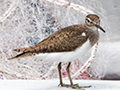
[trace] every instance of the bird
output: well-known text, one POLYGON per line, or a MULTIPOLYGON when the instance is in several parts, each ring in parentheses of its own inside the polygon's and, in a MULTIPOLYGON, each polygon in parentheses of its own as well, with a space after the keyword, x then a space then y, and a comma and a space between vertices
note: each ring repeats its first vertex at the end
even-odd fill
MULTIPOLYGON (((9 60, 21 58, 28 57, 35 57, 33 56, 40 58, 38 59, 43 59, 44 61, 48 61, 59 62, 58 67, 59 76, 60 82, 59 86, 64 87, 71 87, 75 89, 82 88, 82 87, 76 84, 73 84, 70 73, 69 68, 71 64, 72 61, 78 58, 83 56, 98 42, 99 38, 99 33, 98 29, 99 29, 105 33, 105 31, 100 25, 100 19, 98 15, 94 14, 88 14, 85 18, 85 23, 83 24, 78 24, 69 26, 61 29, 57 31, 51 35, 47 38, 43 40, 37 44, 36 45, 25 48, 16 49, 12 50, 21 53, 13 57, 7 59, 9 60), (68 65, 66 69, 70 82, 70 85, 66 84, 64 84, 62 80, 61 69, 61 64, 64 63, 68 63, 68 65)), ((83 88, 85 88, 84 86, 83 88)))

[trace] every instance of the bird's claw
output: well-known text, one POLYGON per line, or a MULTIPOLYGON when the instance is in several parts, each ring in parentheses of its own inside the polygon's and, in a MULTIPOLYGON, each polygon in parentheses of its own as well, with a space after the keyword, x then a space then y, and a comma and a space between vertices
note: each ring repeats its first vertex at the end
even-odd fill
POLYGON ((90 88, 92 86, 80 86, 77 84, 75 84, 71 86, 73 89, 79 89, 84 90, 84 88, 90 88))
POLYGON ((71 85, 65 84, 60 84, 57 86, 66 87, 71 87, 71 85))
POLYGON ((80 86, 77 84, 72 85, 64 84, 59 84, 58 86, 64 87, 68 87, 66 88, 70 87, 74 89, 78 89, 85 90, 82 88, 90 88, 91 86, 92 85, 88 86, 80 86))

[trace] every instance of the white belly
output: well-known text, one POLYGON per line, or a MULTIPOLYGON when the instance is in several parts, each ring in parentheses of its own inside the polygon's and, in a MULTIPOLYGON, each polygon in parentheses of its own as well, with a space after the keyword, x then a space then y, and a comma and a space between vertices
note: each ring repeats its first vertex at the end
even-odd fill
POLYGON ((38 54, 34 57, 36 57, 43 60, 43 61, 47 61, 60 62, 70 62, 84 55, 88 52, 89 49, 90 51, 91 46, 89 40, 89 38, 86 43, 85 43, 80 47, 75 50, 76 51, 67 52, 53 53, 38 54))

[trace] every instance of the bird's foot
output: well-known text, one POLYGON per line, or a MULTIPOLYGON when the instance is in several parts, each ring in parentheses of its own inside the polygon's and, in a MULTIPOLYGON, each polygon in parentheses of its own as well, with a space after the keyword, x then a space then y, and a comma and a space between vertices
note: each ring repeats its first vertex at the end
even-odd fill
POLYGON ((68 87, 66 88, 71 87, 71 85, 65 84, 59 84, 58 86, 64 87, 68 87))
POLYGON ((70 86, 74 89, 79 89, 84 90, 84 88, 90 88, 92 86, 80 86, 77 84, 75 84, 70 86))
POLYGON ((58 86, 64 87, 68 87, 66 88, 70 87, 74 89, 77 89, 84 90, 84 88, 90 88, 92 86, 80 86, 77 84, 72 85, 64 84, 59 84, 58 86))

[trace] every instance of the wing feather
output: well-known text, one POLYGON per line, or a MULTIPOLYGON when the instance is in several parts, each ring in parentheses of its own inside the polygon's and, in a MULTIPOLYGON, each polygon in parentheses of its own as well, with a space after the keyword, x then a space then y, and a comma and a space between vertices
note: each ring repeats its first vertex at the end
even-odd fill
POLYGON ((68 52, 73 51, 77 48, 83 45, 87 40, 89 35, 87 34, 89 34, 88 31, 84 31, 86 29, 81 26, 83 25, 72 25, 74 26, 70 26, 62 29, 56 32, 52 35, 42 41, 36 45, 26 48, 18 49, 14 49, 14 51, 21 52, 23 53, 19 54, 16 56, 12 58, 9 59, 13 59, 18 58, 29 56, 30 56, 40 53, 45 53, 60 52, 68 52), (85 36, 82 35, 83 31, 86 34, 85 36))
POLYGON ((20 51, 24 50, 22 51, 25 52, 32 52, 41 53, 45 53, 60 52, 66 52, 73 51, 80 46, 82 46, 82 44, 84 44, 87 40, 89 35, 87 34, 90 34, 86 31, 83 31, 85 30, 81 27, 79 26, 81 25, 73 25, 75 26, 70 26, 62 29, 58 31, 46 39, 45 39, 41 42, 36 45, 25 49, 21 49, 20 51), (85 36, 82 35, 83 32, 87 35, 85 36))

